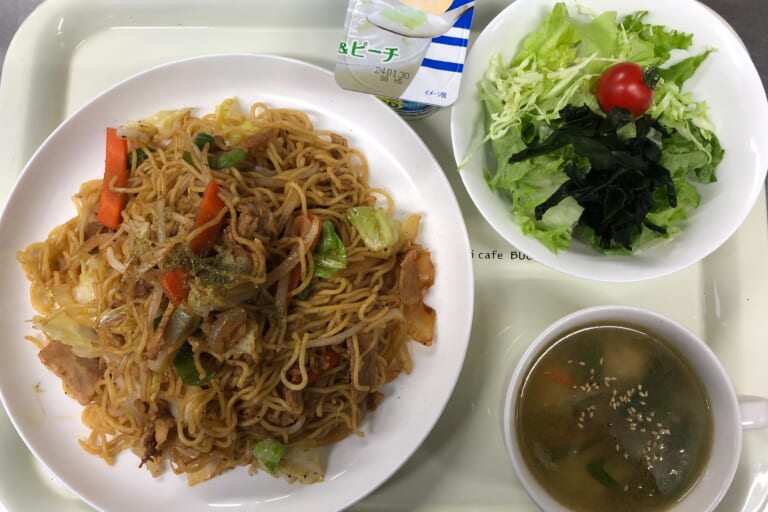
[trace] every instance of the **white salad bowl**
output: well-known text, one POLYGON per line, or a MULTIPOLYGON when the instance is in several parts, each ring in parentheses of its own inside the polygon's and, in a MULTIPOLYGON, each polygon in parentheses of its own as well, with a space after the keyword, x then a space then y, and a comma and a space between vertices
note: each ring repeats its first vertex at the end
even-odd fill
POLYGON ((701 260, 722 245, 738 228, 751 210, 762 189, 768 166, 768 103, 761 80, 747 51, 736 33, 712 10, 695 0, 681 0, 643 5, 633 0, 564 0, 572 16, 583 11, 595 13, 613 10, 620 16, 645 9, 650 11, 644 21, 693 34, 693 44, 687 53, 696 54, 710 47, 715 48, 692 77, 685 84, 684 92, 689 91, 695 100, 707 102, 711 122, 726 154, 717 169, 717 182, 698 186, 702 201, 681 227, 681 232, 665 240, 635 249, 631 255, 604 255, 585 243, 574 239, 569 248, 554 253, 532 236, 525 235, 513 220, 510 201, 490 189, 483 175, 485 169, 493 173, 497 167, 485 137, 485 111, 478 94, 478 84, 483 77, 494 54, 500 53, 507 64, 516 53, 524 37, 538 26, 555 4, 555 0, 517 0, 495 17, 475 41, 469 52, 465 67, 461 94, 451 111, 451 129, 454 154, 464 186, 477 208, 491 226, 508 242, 533 259, 549 267, 577 277, 612 282, 638 281, 663 276, 685 268, 701 260))

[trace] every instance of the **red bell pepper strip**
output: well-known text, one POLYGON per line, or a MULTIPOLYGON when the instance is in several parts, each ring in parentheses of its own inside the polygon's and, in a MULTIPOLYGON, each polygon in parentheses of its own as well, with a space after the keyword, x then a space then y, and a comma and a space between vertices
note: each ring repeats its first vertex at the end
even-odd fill
POLYGON ((166 272, 162 277, 160 282, 162 290, 169 300, 174 306, 180 305, 186 298, 190 290, 189 286, 187 273, 181 269, 174 269, 166 272))
MULTIPOLYGON (((211 180, 208 184, 204 192, 193 229, 196 229, 214 219, 226 205, 219 195, 219 187, 215 181, 211 180)), ((223 217, 219 222, 214 225, 210 226, 198 234, 190 241, 190 245, 194 253, 200 253, 212 247, 216 242, 220 234, 224 222, 223 217)))
POLYGON ((106 149, 105 166, 101 196, 96 219, 105 226, 112 229, 118 229, 121 221, 121 214, 126 200, 125 193, 116 191, 113 187, 125 187, 127 183, 127 162, 128 148, 127 141, 118 136, 115 128, 106 128, 106 149))

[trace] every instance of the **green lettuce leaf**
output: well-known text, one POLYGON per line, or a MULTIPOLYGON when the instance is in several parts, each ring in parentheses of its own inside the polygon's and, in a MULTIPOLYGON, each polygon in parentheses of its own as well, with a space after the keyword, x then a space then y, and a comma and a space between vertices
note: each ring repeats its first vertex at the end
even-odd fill
POLYGON ((651 49, 653 62, 645 63, 639 60, 631 60, 641 65, 660 65, 669 60, 673 50, 681 50, 688 49, 693 41, 693 35, 660 25, 645 24, 644 19, 648 15, 648 11, 639 11, 628 15, 624 18, 620 25, 624 32, 631 35, 635 45, 642 46, 641 42, 646 44, 645 46, 651 49))
POLYGON ((646 23, 647 11, 640 11, 619 19, 615 12, 570 14, 565 3, 555 4, 539 26, 524 38, 516 54, 507 63, 499 54, 492 56, 487 71, 478 85, 479 96, 486 112, 486 141, 490 143, 497 166, 483 170, 486 181, 492 189, 510 200, 511 215, 525 233, 535 237, 553 251, 567 248, 573 236, 591 237, 578 227, 579 205, 566 201, 550 209, 539 222, 534 217, 534 208, 566 180, 562 167, 574 156, 566 147, 528 161, 508 163, 510 156, 521 151, 535 140, 545 139, 558 119, 559 113, 566 106, 586 106, 596 112, 600 112, 595 93, 597 80, 606 68, 616 62, 631 61, 645 67, 659 67, 660 79, 656 87, 654 103, 648 113, 658 120, 666 133, 658 137, 663 154, 660 164, 669 169, 674 181, 683 191, 676 211, 654 210, 652 222, 667 229, 667 235, 645 228, 632 247, 639 247, 648 241, 675 233, 677 229, 673 224, 682 221, 698 203, 698 194, 690 179, 706 184, 716 179, 715 171, 723 156, 723 150, 708 117, 706 103, 694 99, 691 93, 683 90, 683 85, 697 70, 712 50, 685 58, 672 65, 667 64, 674 52, 689 50, 694 36, 668 27, 646 23))
POLYGON ((709 49, 698 54, 683 59, 678 62, 660 70, 660 77, 666 82, 671 82, 675 84, 680 88, 683 86, 684 82, 691 78, 699 67, 714 49, 709 49))

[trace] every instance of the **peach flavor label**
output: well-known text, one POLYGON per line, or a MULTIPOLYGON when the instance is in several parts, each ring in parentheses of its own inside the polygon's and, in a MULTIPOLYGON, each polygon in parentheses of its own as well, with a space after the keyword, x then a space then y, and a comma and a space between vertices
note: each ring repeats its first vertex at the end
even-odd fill
POLYGON ((350 0, 346 16, 344 36, 339 42, 335 70, 336 81, 343 88, 401 100, 439 106, 449 106, 458 96, 474 8, 474 0, 350 0))

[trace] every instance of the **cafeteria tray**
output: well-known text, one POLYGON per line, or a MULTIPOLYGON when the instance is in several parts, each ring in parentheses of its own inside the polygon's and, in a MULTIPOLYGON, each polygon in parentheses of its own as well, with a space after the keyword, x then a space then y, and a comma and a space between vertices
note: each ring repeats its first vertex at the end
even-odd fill
MULTIPOLYGON (((768 321, 768 229, 764 193, 743 225, 726 244, 699 264, 663 278, 636 283, 609 284, 568 277, 534 262, 501 239, 484 221, 464 190, 451 155, 448 108, 411 124, 441 164, 458 198, 470 235, 476 285, 474 323, 466 361, 454 394, 431 435, 395 476, 351 509, 365 511, 537 510, 518 482, 504 452, 500 426, 500 401, 505 374, 532 338, 551 321, 575 309, 605 303, 622 303, 655 309, 681 322, 706 340, 722 361, 739 394, 768 396, 768 321)), ((347 3, 341 0, 223 0, 133 0, 47 0, 23 24, 9 47, 0 84, 0 202, 4 203, 14 181, 33 152, 60 122, 102 90, 147 68, 184 57, 229 52, 267 53, 297 58, 332 70, 347 3)), ((92 510, 49 475, 25 447, 4 412, 0 412, 0 510, 19 512, 32 510, 81 511, 92 510)), ((745 432, 743 456, 733 485, 718 510, 722 512, 765 510, 768 500, 768 431, 745 432)), ((509 3, 502 0, 486 0, 477 4, 470 42, 486 24, 509 3)), ((22 340, 3 340, 7 351, 22 340)))

